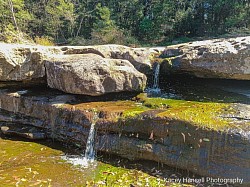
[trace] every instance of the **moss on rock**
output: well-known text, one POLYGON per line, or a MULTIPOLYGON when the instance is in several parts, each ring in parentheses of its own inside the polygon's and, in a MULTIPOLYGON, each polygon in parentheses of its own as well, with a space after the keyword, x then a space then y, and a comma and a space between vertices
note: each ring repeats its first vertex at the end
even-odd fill
POLYGON ((166 110, 156 115, 156 117, 168 118, 178 120, 185 121, 202 128, 207 128, 215 130, 225 130, 232 127, 236 127, 232 120, 221 117, 225 114, 234 114, 236 111, 232 108, 230 104, 226 103, 210 102, 204 102, 190 101, 173 99, 155 98, 150 98, 145 94, 141 94, 137 96, 137 100, 143 103, 141 104, 149 109, 147 110, 154 109, 164 109, 166 110))

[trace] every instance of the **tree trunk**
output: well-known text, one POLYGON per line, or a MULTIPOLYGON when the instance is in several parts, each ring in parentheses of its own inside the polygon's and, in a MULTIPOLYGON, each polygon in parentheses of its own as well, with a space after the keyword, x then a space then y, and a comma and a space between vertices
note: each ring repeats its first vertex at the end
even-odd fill
POLYGON ((76 34, 76 37, 79 35, 83 21, 84 18, 82 17, 80 22, 79 27, 76 34))
POLYGON ((8 0, 10 9, 12 15, 12 19, 17 31, 20 33, 20 31, 16 20, 14 11, 13 4, 12 0, 8 0))

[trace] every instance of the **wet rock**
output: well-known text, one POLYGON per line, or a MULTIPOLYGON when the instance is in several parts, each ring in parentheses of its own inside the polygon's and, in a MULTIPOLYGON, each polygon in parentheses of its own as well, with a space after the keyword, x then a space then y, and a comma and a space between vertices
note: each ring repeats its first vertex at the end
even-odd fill
MULTIPOLYGON (((108 113, 113 113, 112 119, 104 119, 100 117, 96 124, 96 150, 115 154, 132 159, 144 159, 157 161, 178 168, 188 170, 201 175, 224 178, 233 178, 236 176, 244 179, 244 184, 250 184, 250 180, 249 176, 250 168, 249 162, 250 158, 249 123, 242 122, 240 128, 235 128, 229 132, 223 131, 216 131, 209 129, 199 128, 190 122, 161 117, 157 116, 157 112, 143 113, 135 118, 119 120, 113 120, 119 118, 119 114, 114 109, 108 113)), ((0 114, 0 121, 12 122, 13 123, 32 124, 43 129, 50 137, 60 141, 74 144, 78 144, 85 147, 91 122, 92 113, 90 103, 84 103, 88 106, 88 110, 83 109, 83 104, 80 108, 68 107, 63 105, 69 101, 74 100, 74 96, 68 97, 64 94, 56 92, 54 95, 51 90, 45 93, 32 94, 32 90, 28 90, 29 95, 25 94, 16 96, 16 91, 5 89, 0 93, 0 102, 2 110, 0 114)), ((243 110, 247 109, 241 105, 235 109, 243 110)), ((102 102, 103 107, 100 111, 105 110, 105 103, 102 102)), ((239 111, 244 117, 246 114, 239 111)))
MULTIPOLYGON (((200 147, 191 144, 191 139, 184 143, 182 135, 175 133, 168 137, 169 141, 165 141, 165 143, 159 143, 150 141, 146 141, 141 139, 130 137, 121 136, 113 134, 98 136, 97 149, 102 151, 120 155, 121 156, 132 159, 140 159, 153 160, 159 162, 161 162, 173 167, 180 168, 191 171, 200 175, 207 176, 225 178, 233 178, 237 177, 243 179, 244 184, 250 184, 249 173, 249 162, 245 162, 249 159, 249 149, 244 150, 247 146, 248 143, 243 141, 239 142, 234 141, 234 137, 226 136, 218 133, 210 132, 206 133, 198 130, 194 135, 201 133, 200 136, 209 136, 210 142, 199 143, 200 147), (238 151, 236 153, 232 151, 238 151)), ((193 142, 199 142, 193 138, 199 138, 197 137, 191 137, 193 142)), ((172 130, 170 126, 170 131, 172 130)))
POLYGON ((221 39, 201 41, 194 42, 171 46, 167 47, 162 53, 161 57, 166 59, 162 65, 162 72, 169 72, 170 68, 174 73, 187 73, 198 77, 207 78, 220 78, 231 79, 246 80, 250 80, 250 36, 246 37, 241 37, 226 39, 221 39))
POLYGON ((13 136, 18 136, 33 140, 37 140, 46 139, 46 134, 40 129, 36 128, 33 126, 27 126, 15 124, 3 124, 5 125, 1 126, 1 130, 3 134, 13 136))
POLYGON ((104 58, 99 55, 90 54, 71 55, 55 56, 49 60, 47 60, 45 64, 47 76, 47 81, 48 85, 52 88, 58 89, 67 93, 80 94, 95 96, 113 92, 134 91, 141 91, 145 88, 147 79, 145 75, 136 70, 132 64, 127 60, 113 59, 108 59, 104 58))

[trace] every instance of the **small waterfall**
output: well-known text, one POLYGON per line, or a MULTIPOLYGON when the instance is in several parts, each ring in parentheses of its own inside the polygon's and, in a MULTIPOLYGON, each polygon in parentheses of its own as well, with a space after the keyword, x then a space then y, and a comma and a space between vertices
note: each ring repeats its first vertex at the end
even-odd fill
POLYGON ((155 94, 157 95, 161 93, 161 90, 159 86, 159 78, 160 68, 160 64, 158 63, 154 63, 156 64, 154 70, 153 84, 152 88, 149 88, 145 91, 150 94, 155 94))
POLYGON ((93 116, 90 129, 89 132, 87 140, 86 147, 84 154, 82 154, 82 156, 78 157, 80 156, 75 157, 69 156, 67 156, 64 158, 73 164, 76 165, 80 166, 79 165, 85 168, 89 167, 90 163, 92 166, 95 159, 95 125, 99 117, 97 112, 93 112, 93 116))
POLYGON ((85 159, 88 161, 93 162, 95 158, 95 152, 94 148, 95 138, 95 122, 92 122, 89 133, 86 146, 85 155, 85 159))
POLYGON ((156 63, 156 67, 154 71, 154 80, 153 89, 156 90, 160 90, 159 85, 159 79, 160 65, 159 63, 156 63))

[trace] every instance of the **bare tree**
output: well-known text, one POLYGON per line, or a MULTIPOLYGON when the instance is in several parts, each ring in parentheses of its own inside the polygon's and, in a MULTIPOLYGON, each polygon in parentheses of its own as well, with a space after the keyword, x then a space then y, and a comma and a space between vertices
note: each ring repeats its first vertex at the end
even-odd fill
POLYGON ((17 31, 18 31, 19 34, 20 32, 15 16, 14 9, 12 0, 8 0, 9 5, 12 16, 13 22, 15 26, 17 31))

